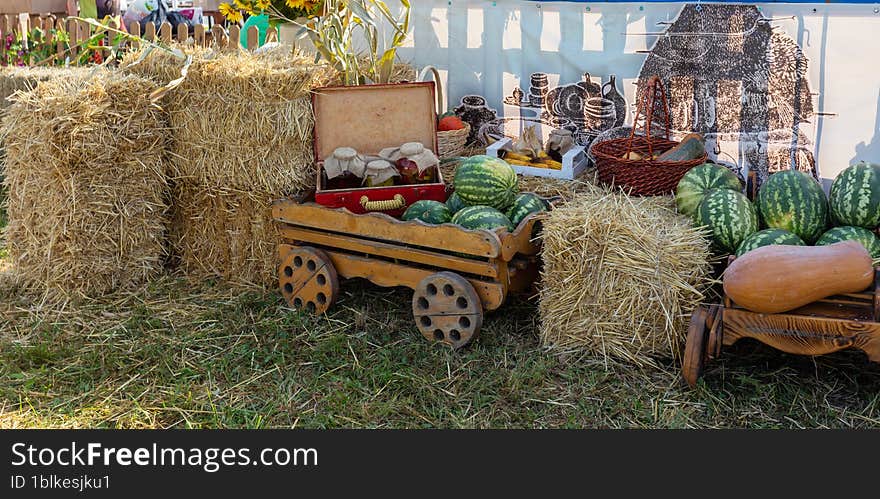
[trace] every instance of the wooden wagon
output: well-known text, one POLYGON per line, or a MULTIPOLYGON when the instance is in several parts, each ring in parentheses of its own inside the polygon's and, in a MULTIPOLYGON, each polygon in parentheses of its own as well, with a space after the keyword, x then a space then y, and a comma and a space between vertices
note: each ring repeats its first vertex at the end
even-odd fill
POLYGON ((430 225, 417 220, 404 222, 382 213, 355 214, 343 208, 331 209, 315 203, 311 197, 301 201, 292 199, 280 200, 273 205, 273 216, 284 242, 278 246, 279 268, 279 284, 283 297, 291 307, 321 314, 329 309, 339 295, 339 278, 364 278, 379 286, 404 286, 413 289, 412 308, 416 326, 427 339, 459 348, 471 342, 479 334, 484 312, 498 309, 509 294, 529 290, 539 275, 538 244, 533 238, 545 213, 535 213, 524 219, 512 233, 505 229, 487 230, 468 230, 453 224, 430 225))
POLYGON ((787 353, 807 355, 822 355, 850 348, 861 349, 872 362, 880 362, 880 267, 876 267, 874 282, 870 288, 862 292, 829 297, 789 312, 776 314, 762 314, 743 309, 725 295, 722 303, 698 307, 692 315, 689 327, 682 371, 683 377, 691 387, 695 386, 706 362, 719 356, 722 346, 730 346, 742 338, 751 338, 787 353))

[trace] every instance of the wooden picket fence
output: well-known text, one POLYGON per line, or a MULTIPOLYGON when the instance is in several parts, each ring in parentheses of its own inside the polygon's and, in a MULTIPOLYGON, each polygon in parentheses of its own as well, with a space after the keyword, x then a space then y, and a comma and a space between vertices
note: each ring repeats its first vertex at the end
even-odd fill
MULTIPOLYGON (((20 33, 31 33, 34 28, 41 28, 46 38, 37 44, 29 39, 28 50, 35 51, 40 48, 49 53, 54 53, 56 60, 76 64, 84 42, 92 38, 101 28, 73 18, 57 18, 52 15, 47 16, 33 15, 0 15, 0 57, 0 65, 6 65, 7 35, 12 34, 16 36, 20 33), (63 32, 69 34, 64 41, 52 32, 53 27, 57 33, 63 32)), ((157 26, 152 23, 147 23, 143 32, 139 23, 131 23, 128 28, 129 33, 145 40, 169 45, 173 43, 189 43, 205 47, 216 47, 222 50, 253 50, 259 47, 259 36, 256 26, 248 29, 244 46, 240 40, 240 27, 236 25, 226 28, 216 24, 209 30, 200 24, 194 26, 191 33, 187 26, 179 25, 176 30, 167 22, 157 26)), ((275 28, 269 28, 265 39, 266 43, 279 40, 275 28)), ((136 49, 139 44, 137 40, 129 40, 132 49, 136 49)), ((107 34, 104 46, 109 47, 112 34, 107 34)), ((109 54, 109 48, 102 50, 109 54)))

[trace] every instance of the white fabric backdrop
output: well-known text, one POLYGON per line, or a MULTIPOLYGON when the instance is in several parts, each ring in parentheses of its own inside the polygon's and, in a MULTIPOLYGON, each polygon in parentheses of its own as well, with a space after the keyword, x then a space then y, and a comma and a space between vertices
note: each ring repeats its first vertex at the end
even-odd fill
MULTIPOLYGON (((476 94, 486 96, 489 106, 502 112, 504 99, 518 85, 527 91, 531 72, 549 72, 550 84, 578 81, 584 72, 589 72, 597 82, 606 82, 609 74, 616 74, 629 104, 634 102, 635 81, 646 55, 637 51, 650 49, 658 37, 633 34, 664 31, 658 22, 674 20, 681 8, 681 3, 599 3, 533 2, 514 0, 483 1, 463 0, 418 0, 413 3, 413 34, 399 56, 419 67, 430 65, 440 68, 450 107, 455 107, 463 95, 476 94)), ((809 60, 809 80, 818 112, 837 113, 834 117, 815 116, 804 130, 810 137, 821 177, 832 178, 853 161, 864 160, 880 163, 880 67, 878 53, 880 46, 880 16, 875 5, 785 4, 757 4, 766 17, 785 18, 774 23, 796 40, 809 60)))

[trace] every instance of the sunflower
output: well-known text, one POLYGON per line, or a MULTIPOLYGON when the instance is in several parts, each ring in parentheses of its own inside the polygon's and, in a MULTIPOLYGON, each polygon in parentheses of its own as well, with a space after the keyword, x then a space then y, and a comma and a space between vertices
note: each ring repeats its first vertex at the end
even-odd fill
POLYGON ((239 22, 243 21, 243 16, 241 12, 237 10, 227 3, 221 3, 218 8, 219 12, 228 20, 231 22, 239 22))
POLYGON ((253 9, 253 6, 251 5, 249 0, 233 0, 233 4, 236 9, 245 11, 250 13, 253 9))
POLYGON ((256 0, 255 5, 255 7, 259 10, 264 11, 268 9, 272 3, 271 0, 256 0))
POLYGON ((302 9, 310 12, 319 4, 319 0, 285 0, 286 5, 291 8, 298 9, 302 9))

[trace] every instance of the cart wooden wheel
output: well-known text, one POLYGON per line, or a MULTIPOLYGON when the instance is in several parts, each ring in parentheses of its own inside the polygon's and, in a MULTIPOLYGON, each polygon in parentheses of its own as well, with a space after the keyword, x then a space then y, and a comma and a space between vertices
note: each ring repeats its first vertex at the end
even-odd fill
POLYGON ((710 315, 710 310, 703 306, 698 306, 693 312, 689 326, 683 362, 682 369, 682 375, 690 387, 695 387, 698 379, 702 372, 707 355, 707 346, 710 327, 708 323, 710 315))
POLYGON ((326 312, 337 298, 339 288, 338 275, 329 258, 323 251, 309 247, 294 247, 283 259, 279 268, 279 284, 282 295, 290 306, 299 310, 306 310, 314 314, 322 314, 326 312))
POLYGON ((413 311, 417 327, 428 340, 442 342, 457 349, 466 345, 477 337, 483 320, 483 312, 480 300, 473 286, 465 279, 459 275, 451 272, 441 272, 424 278, 415 288, 412 304, 413 311))

